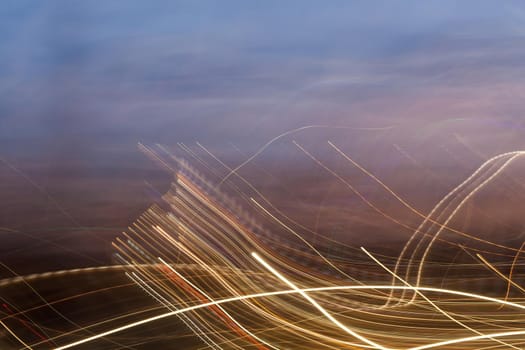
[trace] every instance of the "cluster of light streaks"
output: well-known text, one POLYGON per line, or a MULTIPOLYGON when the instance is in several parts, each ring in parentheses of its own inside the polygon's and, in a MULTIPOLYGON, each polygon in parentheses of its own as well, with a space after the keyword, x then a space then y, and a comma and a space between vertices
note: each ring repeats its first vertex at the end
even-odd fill
MULTIPOLYGON (((79 325, 72 321, 74 329, 54 332, 48 329, 45 338, 33 342, 25 341, 11 325, 14 318, 26 315, 29 310, 3 317, 0 324, 23 348, 38 349, 53 347, 58 350, 80 347, 92 348, 135 348, 123 337, 117 337, 123 332, 138 332, 147 326, 162 329, 176 322, 192 332, 200 341, 199 349, 402 349, 419 350, 435 348, 460 349, 520 349, 525 347, 525 304, 519 295, 525 288, 518 282, 522 276, 516 269, 522 249, 493 242, 453 227, 452 220, 472 197, 500 175, 525 152, 509 152, 489 159, 464 181, 454 188, 426 214, 412 205, 372 173, 354 161, 331 141, 329 147, 376 183, 405 208, 421 219, 419 227, 411 227, 386 212, 357 190, 348 180, 316 158, 300 144, 296 146, 372 209, 392 222, 411 230, 412 234, 398 257, 377 255, 365 248, 357 249, 343 259, 330 256, 306 239, 293 227, 301 226, 285 215, 234 169, 222 164, 229 174, 217 183, 229 184, 261 218, 266 218, 270 229, 255 220, 189 164, 168 154, 168 160, 143 145, 143 150, 176 175, 175 182, 163 198, 165 206, 153 205, 113 243, 119 265, 112 267, 54 273, 52 277, 99 271, 123 272, 129 283, 107 287, 134 289, 149 301, 149 306, 133 308, 102 321, 79 325), (447 277, 449 269, 460 271, 465 265, 444 264, 430 259, 430 253, 438 242, 459 250, 467 250, 475 262, 469 271, 483 270, 488 283, 504 283, 505 288, 499 295, 488 295, 474 286, 479 276, 466 274, 447 277), (248 196, 226 178, 235 175, 258 195, 258 199, 248 196), (492 253, 509 258, 510 273, 501 272, 502 263, 494 263, 484 256, 492 253), (476 243, 472 248, 443 237, 446 232, 448 237, 460 237, 476 243)), ((51 277, 47 274, 0 281, 0 287, 51 277)), ((180 145, 188 154, 207 166, 190 148, 180 145)), ((46 305, 50 307, 75 297, 66 297, 46 305)), ((176 335, 172 340, 172 348, 178 348, 176 335)), ((217 160, 206 148, 199 146, 217 160)))

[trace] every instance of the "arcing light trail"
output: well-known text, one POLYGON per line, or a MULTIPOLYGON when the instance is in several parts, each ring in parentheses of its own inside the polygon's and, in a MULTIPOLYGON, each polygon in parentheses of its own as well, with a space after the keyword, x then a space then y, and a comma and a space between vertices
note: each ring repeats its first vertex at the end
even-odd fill
MULTIPOLYGON (((525 306, 523 305, 475 294, 443 289, 427 287, 410 287, 383 285, 372 285, 368 286, 343 286, 325 287, 302 289, 295 288, 290 290, 285 290, 240 296, 204 303, 145 319, 103 332, 94 336, 90 337, 65 345, 55 348, 55 350, 63 350, 83 344, 120 332, 152 322, 177 315, 200 309, 205 309, 210 307, 249 299, 266 298, 276 296, 291 294, 302 294, 320 292, 336 291, 355 290, 387 290, 391 289, 402 290, 407 290, 423 292, 433 292, 460 296, 487 301, 497 304, 505 305, 525 310, 525 306)), ((525 335, 525 330, 505 332, 453 339, 411 348, 407 348, 407 350, 417 350, 438 347, 442 345, 465 342, 482 339, 511 336, 516 335, 525 335)), ((352 344, 354 346, 360 346, 366 348, 390 349, 377 344, 372 345, 352 344)))
MULTIPOLYGON (((173 187, 163 196, 164 206, 152 206, 113 242, 119 269, 83 269, 74 273, 120 273, 124 269, 134 297, 142 307, 129 302, 127 311, 97 322, 81 323, 82 327, 57 332, 48 326, 51 341, 61 350, 84 346, 90 349, 103 349, 116 343, 133 348, 131 339, 140 340, 144 332, 155 332, 151 325, 163 329, 175 324, 194 334, 201 347, 213 349, 338 349, 421 350, 435 348, 458 349, 521 349, 525 343, 525 309, 519 253, 522 249, 495 243, 453 227, 451 221, 474 195, 487 187, 508 168, 523 152, 507 153, 490 159, 446 196, 427 214, 416 208, 377 177, 355 162, 331 142, 331 147, 422 220, 419 227, 408 226, 412 234, 398 257, 377 257, 364 249, 355 248, 352 253, 335 259, 326 246, 313 244, 295 228, 301 227, 284 215, 244 178, 240 178, 256 195, 243 194, 244 205, 269 222, 261 222, 243 210, 196 169, 174 157, 166 159, 141 144, 142 149, 169 170, 178 169, 173 187), (429 253, 439 243, 446 243, 448 248, 465 246, 442 236, 443 231, 486 246, 496 253, 517 252, 508 260, 509 274, 480 255, 471 265, 436 262, 429 253), (500 294, 484 295, 482 287, 475 288, 481 276, 491 284, 500 283, 504 288, 500 294), (438 266, 454 270, 457 274, 449 278, 426 270, 438 266), (461 274, 465 266, 476 274, 461 274)), ((397 224, 400 220, 382 209, 358 190, 345 178, 317 159, 303 147, 296 145, 318 165, 359 196, 367 205, 397 224)), ((27 349, 41 350, 50 344, 32 339, 7 316, 2 316, 0 325, 27 349)), ((161 340, 177 349, 177 337, 153 335, 149 341, 161 340)), ((31 277, 28 281, 74 275, 63 272, 31 277)), ((61 311, 60 302, 73 300, 66 297, 49 304, 61 311)), ((8 288, 18 281, 0 282, 0 288, 8 288)), ((229 174, 236 174, 239 167, 232 169, 223 164, 229 174)), ((123 288, 115 288, 114 296, 119 299, 123 288)), ((242 187, 232 184, 231 191, 239 193, 242 187)), ((92 292, 79 294, 78 298, 92 296, 92 292)), ((203 158, 199 161, 208 169, 212 169, 203 158)), ((231 183, 224 180, 222 188, 231 183)))

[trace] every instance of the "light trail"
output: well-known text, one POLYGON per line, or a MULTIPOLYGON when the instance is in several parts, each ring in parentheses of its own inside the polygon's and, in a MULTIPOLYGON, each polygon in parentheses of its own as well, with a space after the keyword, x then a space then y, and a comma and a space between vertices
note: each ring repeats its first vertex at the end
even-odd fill
POLYGON ((495 179, 515 169, 510 167, 524 152, 511 152, 489 159, 437 203, 428 214, 418 209, 374 174, 355 162, 330 141, 329 146, 389 194, 401 208, 408 208, 419 221, 407 223, 334 170, 300 145, 293 143, 323 169, 360 198, 364 204, 389 221, 410 231, 405 245, 400 244, 401 253, 373 255, 363 248, 339 245, 335 239, 309 241, 302 233, 322 234, 287 216, 246 178, 241 176, 198 143, 204 153, 196 153, 183 144, 178 146, 219 178, 214 182, 165 150, 162 156, 142 144, 142 150, 169 171, 179 168, 173 185, 162 198, 163 203, 151 207, 112 242, 119 265, 54 272, 0 280, 0 292, 29 288, 24 282, 77 281, 100 274, 107 276, 104 287, 67 296, 67 287, 52 299, 41 299, 42 305, 17 304, 17 314, 31 316, 29 328, 10 321, 11 315, 0 316, 7 333, 25 348, 40 350, 49 345, 28 330, 41 329, 46 331, 58 350, 85 345, 96 348, 96 341, 108 341, 130 348, 132 344, 161 342, 192 336, 203 347, 214 349, 346 349, 421 350, 433 348, 476 349, 522 348, 525 317, 525 299, 516 293, 525 291, 521 284, 522 250, 500 242, 493 242, 465 228, 451 227, 452 221, 475 195, 490 188, 495 179), (99 306, 109 313, 97 320, 78 323, 69 311, 58 314, 62 323, 72 320, 83 327, 55 329, 35 318, 28 312, 52 310, 60 303, 96 300, 98 291, 117 300, 123 296, 130 299, 117 314, 110 313, 111 301, 99 306), (222 183, 221 192, 216 184, 222 179, 206 161, 208 155, 236 177, 222 183), (439 248, 437 242, 452 250, 441 256, 452 260, 440 260, 429 254, 431 247, 439 248), (480 291, 496 282, 508 289, 486 294, 480 291), (504 264, 491 264, 483 254, 493 254, 504 260, 504 264), (222 190, 237 194, 242 203, 233 202, 222 190), (244 203, 259 216, 254 217, 243 211, 244 203), (445 231, 454 233, 451 239, 440 234, 445 231), (488 246, 487 250, 478 249, 479 244, 488 246))
MULTIPOLYGON (((511 285, 518 289, 523 293, 525 293, 525 288, 524 288, 518 284, 498 270, 495 266, 485 259, 482 255, 478 254, 475 255, 488 267, 504 280, 510 285, 511 285)), ((507 291, 505 299, 509 298, 508 297, 508 293, 507 291)))
POLYGON ((334 317, 316 301, 304 291, 299 288, 293 283, 276 270, 259 256, 257 253, 253 252, 252 255, 256 260, 274 275, 287 285, 297 292, 307 300, 327 318, 338 327, 352 336, 375 348, 383 350, 387 350, 388 349, 370 340, 351 329, 346 326, 334 317))
POLYGON ((33 350, 33 348, 24 342, 21 338, 17 336, 17 334, 12 331, 5 323, 0 320, 0 324, 6 329, 9 334, 10 334, 23 345, 26 349, 33 350))
POLYGON ((251 156, 239 165, 232 170, 220 181, 219 185, 223 184, 228 178, 234 174, 237 174, 240 169, 245 166, 250 162, 254 160, 257 156, 264 152, 268 147, 278 140, 290 135, 297 133, 304 130, 316 128, 335 129, 363 130, 374 131, 381 131, 388 130, 393 128, 393 126, 384 127, 376 128, 364 128, 345 126, 318 125, 317 125, 307 125, 295 129, 289 130, 278 135, 270 140, 261 147, 251 156))
MULTIPOLYGON (((348 161, 376 182, 382 187, 404 206, 411 211, 424 219, 407 242, 400 254, 393 272, 398 273, 399 264, 413 241, 418 234, 423 232, 422 229, 427 222, 437 225, 439 229, 433 236, 430 242, 427 246, 419 263, 417 275, 416 285, 420 284, 424 263, 429 253, 432 246, 444 229, 481 242, 507 249, 507 247, 490 242, 486 240, 482 240, 470 234, 455 229, 448 226, 450 222, 467 201, 501 173, 507 167, 516 159, 525 154, 525 151, 517 151, 509 152, 497 155, 487 160, 473 173, 466 179, 449 192, 440 202, 435 205, 428 215, 422 213, 407 202, 387 185, 367 170, 352 159, 333 143, 328 141, 329 145, 348 161), (455 208, 444 222, 438 222, 432 218, 434 214, 445 202, 459 191, 465 187, 489 165, 500 159, 510 157, 495 172, 469 192, 455 208)), ((412 257, 407 269, 406 276, 408 278, 413 257, 412 257)), ((385 305, 389 305, 391 299, 389 299, 385 305)), ((415 293, 414 295, 409 302, 413 301, 415 297, 415 293)), ((299 146, 303 151, 307 152, 303 148, 299 146)), ((392 282, 395 283, 395 277, 392 282)))
MULTIPOLYGON (((469 330, 470 331, 475 333, 479 336, 485 336, 477 330, 470 327, 464 323, 458 320, 437 305, 430 299, 424 294, 420 290, 414 289, 415 293, 421 297, 431 305, 439 312, 460 326, 469 330)), ((397 279, 408 287, 413 288, 415 287, 411 285, 392 271, 363 247, 360 248, 375 262, 395 278, 397 279)), ((496 339, 489 337, 489 338, 509 347, 519 350, 519 348, 502 342, 496 339)))
MULTIPOLYGON (((295 289, 277 291, 238 296, 196 305, 148 318, 106 331, 56 348, 54 350, 62 350, 74 347, 83 344, 142 325, 169 317, 195 310, 207 308, 211 306, 224 304, 249 299, 265 298, 273 296, 278 296, 282 295, 334 291, 361 290, 371 290, 376 289, 391 290, 389 289, 433 292, 460 296, 487 301, 520 309, 525 311, 525 305, 518 304, 477 294, 437 288, 427 287, 416 287, 383 285, 372 285, 368 286, 341 286, 295 289)), ((484 336, 468 337, 450 340, 446 342, 461 342, 488 338, 491 335, 482 335, 484 336)), ((525 334, 525 330, 516 332, 498 333, 492 337, 505 336, 511 333, 516 335, 525 334)), ((408 350, 420 350, 425 348, 436 347, 440 345, 428 344, 424 348, 420 347, 411 348, 408 350)), ((377 347, 375 346, 355 344, 355 346, 360 346, 368 348, 377 347)), ((389 349, 387 348, 381 347, 381 349, 389 349)))

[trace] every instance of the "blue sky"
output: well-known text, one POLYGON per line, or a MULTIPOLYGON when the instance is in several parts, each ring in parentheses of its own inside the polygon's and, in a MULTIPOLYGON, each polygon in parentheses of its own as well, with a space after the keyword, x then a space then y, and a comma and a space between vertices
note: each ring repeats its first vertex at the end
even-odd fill
MULTIPOLYGON (((197 140, 235 167, 269 140, 284 132, 309 125, 331 126, 305 129, 282 138, 263 153, 245 173, 290 214, 311 228, 324 223, 319 232, 356 232, 356 237, 363 237, 361 226, 378 233, 382 229, 366 213, 366 208, 293 145, 293 139, 346 174, 374 201, 395 212, 398 204, 387 201, 381 189, 371 186, 356 169, 344 163, 326 143, 329 139, 424 212, 492 155, 525 148, 525 5, 520 1, 97 1, 3 1, 0 10, 0 194, 5 207, 0 212, 0 226, 16 229, 69 226, 72 222, 52 205, 51 198, 84 225, 101 226, 128 225, 152 202, 144 196, 144 180, 165 186, 172 179, 159 180, 158 170, 137 149, 137 143, 162 144, 175 151, 177 142, 184 142, 198 151, 197 140)), ((515 198, 509 187, 495 187, 496 200, 483 202, 491 219, 502 214, 520 216, 500 203, 515 198)))
POLYGON ((93 140, 106 147, 132 147, 137 141, 170 144, 199 141, 221 147, 226 139, 250 151, 281 132, 310 124, 327 124, 362 127, 395 126, 402 137, 414 133, 414 128, 438 128, 438 132, 463 132, 474 141, 483 125, 501 127, 505 145, 498 141, 498 150, 519 147, 509 135, 509 125, 523 128, 523 92, 525 52, 525 8, 520 1, 378 1, 98 1, 7 1, 0 11, 0 136, 16 154, 14 145, 25 143, 34 150, 49 147, 86 149, 93 140), (447 120, 454 120, 459 129, 449 130, 447 120))

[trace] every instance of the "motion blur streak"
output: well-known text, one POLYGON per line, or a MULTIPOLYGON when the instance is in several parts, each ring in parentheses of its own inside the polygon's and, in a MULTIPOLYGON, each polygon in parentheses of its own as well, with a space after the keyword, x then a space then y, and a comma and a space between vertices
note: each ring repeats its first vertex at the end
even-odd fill
MULTIPOLYGON (((200 344, 188 348, 233 349, 401 349, 420 350, 434 348, 461 349, 519 349, 523 347, 525 306, 518 248, 507 246, 459 229, 451 221, 475 195, 496 181, 523 152, 513 152, 491 158, 462 183, 453 189, 427 214, 411 205, 384 182, 351 159, 332 143, 331 147, 404 206, 418 213, 423 222, 408 235, 400 256, 371 253, 364 248, 334 253, 337 241, 313 242, 293 220, 282 214, 272 202, 247 181, 225 164, 226 172, 236 175, 218 185, 226 177, 217 170, 215 183, 186 162, 162 149, 160 154, 141 144, 141 149, 167 169, 176 169, 174 182, 161 203, 153 205, 113 242, 116 266, 61 271, 0 281, 2 290, 38 289, 39 281, 75 280, 100 277, 108 285, 45 301, 42 305, 31 305, 1 317, 2 327, 24 348, 39 350, 54 344, 56 350, 85 346, 89 349, 108 349, 116 346, 132 349, 137 345, 157 342, 183 347, 189 337, 200 344), (73 313, 65 312, 67 303, 100 305, 107 315, 97 320, 82 321, 73 313), (50 324, 38 321, 37 310, 50 309, 62 323, 50 324), (467 254, 468 262, 456 262, 451 247, 467 254), (478 251, 478 245, 488 246, 494 254, 487 260, 478 251), (38 328, 44 330, 47 337, 38 339, 30 331, 38 328), (22 316, 29 321, 24 328, 15 318, 22 316), (438 252, 441 244, 447 247, 446 255, 438 252), (106 295, 109 299, 94 298, 99 294, 106 295), (236 194, 237 202, 232 199, 230 193, 236 194)), ((385 210, 337 172, 296 143, 306 156, 357 194, 362 201, 390 223, 403 223, 402 219, 385 210)), ((201 157, 200 163, 206 170, 214 169, 201 157)), ((189 147, 180 147, 191 155, 189 147)))
MULTIPOLYGON (((436 288, 391 286, 385 285, 371 285, 369 286, 340 286, 300 289, 286 290, 248 295, 240 296, 201 304, 167 313, 122 326, 73 343, 56 348, 55 350, 60 350, 70 348, 79 345, 116 333, 151 322, 176 315, 212 306, 250 299, 262 298, 296 293, 299 294, 313 292, 319 292, 349 290, 365 290, 369 289, 373 290, 388 289, 420 291, 424 291, 441 293, 467 297, 483 300, 515 307, 521 309, 525 309, 525 306, 504 301, 497 299, 474 294, 436 288)), ((435 347, 443 345, 464 342, 481 339, 501 337, 525 334, 525 330, 520 331, 506 332, 487 334, 480 336, 459 338, 417 347, 409 348, 409 350, 417 350, 435 347)), ((361 346, 367 348, 371 346, 361 346)))

